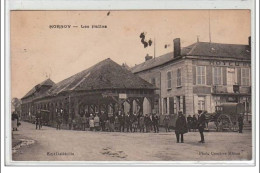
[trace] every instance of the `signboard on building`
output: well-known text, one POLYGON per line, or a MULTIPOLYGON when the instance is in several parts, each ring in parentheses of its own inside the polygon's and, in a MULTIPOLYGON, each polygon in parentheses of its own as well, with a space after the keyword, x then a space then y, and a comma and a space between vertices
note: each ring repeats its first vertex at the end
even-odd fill
POLYGON ((222 61, 211 60, 210 62, 209 60, 210 65, 225 66, 237 66, 246 67, 250 67, 250 63, 246 62, 231 61, 226 61, 222 60, 222 61))
POLYGON ((127 94, 123 93, 119 93, 119 98, 122 99, 126 99, 127 98, 127 94))

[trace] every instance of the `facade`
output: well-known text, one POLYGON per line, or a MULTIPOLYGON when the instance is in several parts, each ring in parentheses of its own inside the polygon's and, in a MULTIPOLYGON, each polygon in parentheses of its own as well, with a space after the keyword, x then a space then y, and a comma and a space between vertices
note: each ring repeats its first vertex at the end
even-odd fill
POLYGON ((251 49, 250 45, 223 44, 219 43, 198 42, 183 48, 180 47, 180 39, 174 39, 174 51, 164 55, 146 61, 132 68, 132 72, 138 75, 150 83, 154 83, 154 78, 158 89, 156 92, 159 94, 159 108, 156 110, 162 115, 169 114, 171 115, 181 111, 186 115, 194 115, 200 110, 204 110, 210 113, 215 112, 215 107, 228 102, 242 103, 245 108, 247 114, 251 114, 251 49))
POLYGON ((56 117, 59 112, 62 116, 64 125, 68 124, 68 118, 75 119, 84 116, 90 116, 90 114, 97 114, 107 116, 117 113, 121 111, 133 113, 133 111, 143 112, 143 104, 145 99, 149 101, 152 110, 153 106, 152 100, 155 96, 155 87, 141 78, 108 58, 89 68, 55 84, 49 79, 38 85, 26 94, 22 99, 22 113, 24 118, 32 116, 30 115, 35 115, 38 110, 43 110, 50 113, 48 119, 51 125, 55 125, 56 121, 56 117))
MULTIPOLYGON (((24 120, 28 120, 32 117, 31 116, 36 114, 36 110, 37 110, 35 102, 36 99, 41 96, 46 94, 46 93, 49 89, 55 85, 55 83, 50 79, 46 79, 46 80, 39 84, 38 84, 35 86, 22 98, 21 99, 22 104, 21 105, 21 116, 24 120)), ((41 105, 40 109, 44 109, 44 107, 45 106, 41 105)))

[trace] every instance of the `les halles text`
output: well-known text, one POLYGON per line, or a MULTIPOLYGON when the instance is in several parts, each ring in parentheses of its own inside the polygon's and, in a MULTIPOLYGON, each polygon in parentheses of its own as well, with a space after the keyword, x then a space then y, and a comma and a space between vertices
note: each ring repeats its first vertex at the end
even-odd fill
POLYGON ((90 29, 103 28, 107 28, 107 25, 49 25, 49 28, 52 29, 70 29, 75 28, 90 29))

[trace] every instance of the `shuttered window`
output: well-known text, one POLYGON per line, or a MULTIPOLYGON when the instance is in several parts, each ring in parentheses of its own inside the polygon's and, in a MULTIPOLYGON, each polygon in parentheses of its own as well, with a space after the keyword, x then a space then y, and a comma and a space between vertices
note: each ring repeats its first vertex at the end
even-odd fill
POLYGON ((177 71, 177 87, 181 86, 181 68, 178 68, 177 71))
POLYGON ((172 78, 172 74, 170 70, 168 73, 167 71, 167 88, 170 89, 172 88, 171 83, 172 78))
POLYGON ((167 98, 163 98, 163 113, 166 114, 168 113, 168 107, 167 102, 167 98))
POLYGON ((250 84, 250 69, 248 68, 241 68, 241 84, 245 86, 249 86, 250 84))
POLYGON ((195 82, 199 85, 205 85, 206 83, 206 75, 205 70, 206 72, 206 67, 204 66, 197 66, 196 73, 196 81, 198 82, 195 82))
POLYGON ((169 97, 169 112, 170 114, 174 114, 174 98, 173 97, 169 97))
POLYGON ((222 68, 220 67, 214 67, 213 70, 213 84, 216 85, 221 85, 222 83, 222 68))

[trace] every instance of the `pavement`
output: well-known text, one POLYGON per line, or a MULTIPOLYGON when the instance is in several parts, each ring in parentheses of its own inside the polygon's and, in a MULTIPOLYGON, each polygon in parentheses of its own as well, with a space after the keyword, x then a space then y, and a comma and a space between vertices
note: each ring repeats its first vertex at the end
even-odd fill
POLYGON ((184 135, 184 143, 176 143, 175 134, 174 132, 167 133, 163 130, 159 133, 138 133, 102 132, 63 130, 57 130, 54 128, 43 126, 42 130, 36 130, 34 124, 23 122, 17 131, 13 131, 13 152, 12 159, 15 161, 204 161, 227 160, 252 160, 252 135, 251 131, 246 131, 241 134, 234 132, 204 132, 206 144, 198 143, 200 139, 199 132, 190 132, 184 135))

